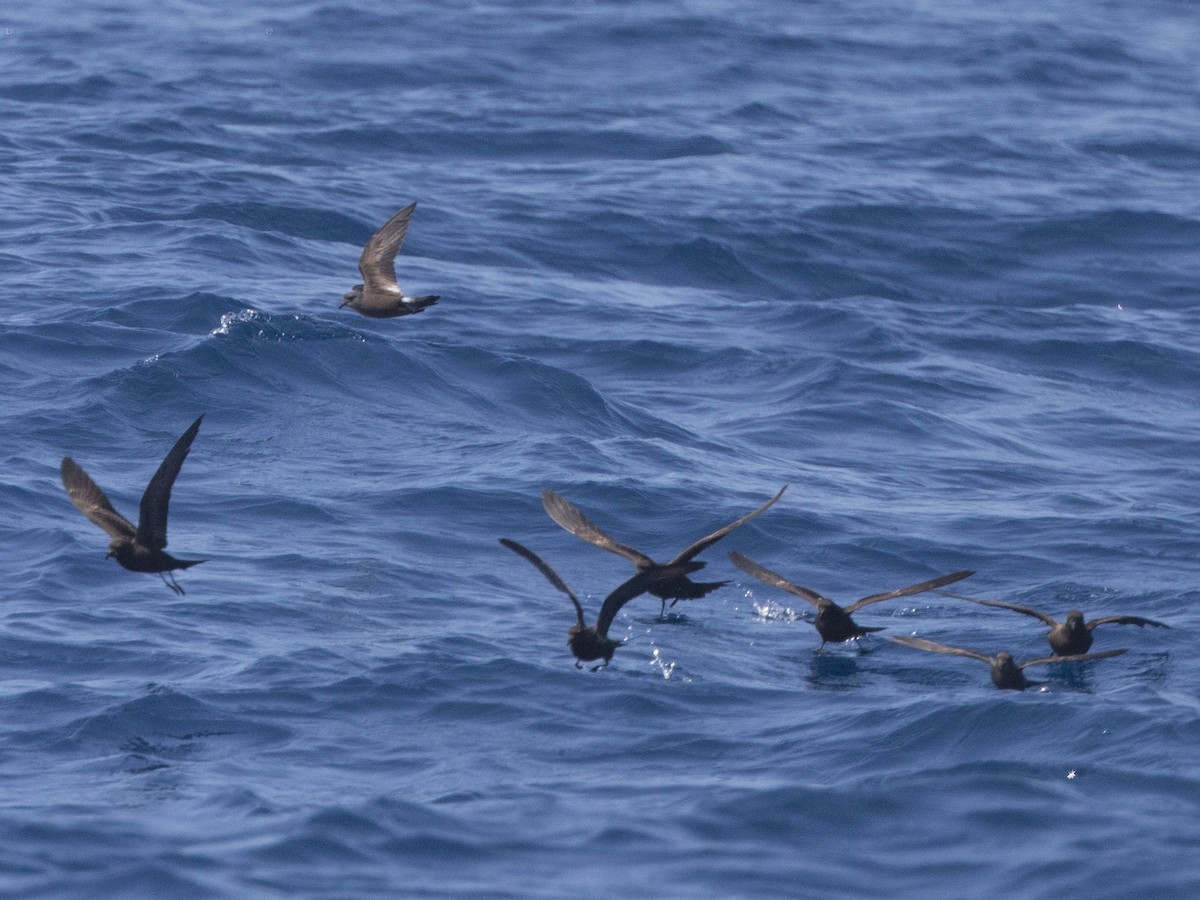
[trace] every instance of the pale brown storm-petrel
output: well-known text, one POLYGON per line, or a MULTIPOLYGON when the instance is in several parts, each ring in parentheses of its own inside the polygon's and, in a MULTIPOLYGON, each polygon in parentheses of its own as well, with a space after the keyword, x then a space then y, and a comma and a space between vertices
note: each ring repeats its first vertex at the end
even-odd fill
POLYGON ((729 554, 731 561, 741 569, 764 583, 784 590, 807 601, 818 610, 812 622, 822 639, 822 648, 826 642, 842 642, 858 639, 867 634, 885 630, 881 627, 867 627, 858 625, 851 617, 852 613, 866 606, 885 600, 922 593, 960 580, 974 574, 973 570, 963 570, 903 588, 867 596, 845 607, 809 589, 796 585, 735 551, 729 554))
POLYGON ((398 285, 395 270, 395 259, 401 247, 413 212, 418 204, 414 202, 397 213, 382 226, 365 245, 359 261, 359 269, 365 284, 358 284, 345 294, 340 307, 349 307, 366 316, 374 318, 389 318, 417 313, 438 301, 438 295, 406 296, 398 285))
POLYGON ((114 509, 104 492, 72 458, 64 457, 60 470, 62 481, 72 501, 86 517, 112 537, 105 558, 113 557, 125 568, 136 572, 158 573, 170 589, 183 596, 184 591, 170 572, 175 569, 186 569, 206 560, 179 560, 166 553, 168 509, 172 487, 203 419, 201 414, 179 438, 163 460, 145 490, 140 502, 137 528, 114 509))
POLYGON ((987 663, 991 669, 991 679, 996 688, 1022 691, 1031 686, 1045 683, 1026 679, 1023 672, 1025 667, 1050 663, 1095 660, 1114 657, 1128 652, 1125 648, 1089 654, 1077 654, 1039 658, 1017 663, 1008 652, 1000 652, 992 656, 973 650, 946 645, 925 639, 906 636, 894 636, 889 640, 909 647, 939 653, 969 657, 987 663))
POLYGON ((682 551, 668 563, 660 564, 641 552, 616 541, 584 516, 581 511, 563 497, 548 489, 542 493, 544 507, 551 518, 567 531, 605 550, 623 557, 633 563, 639 573, 647 573, 651 580, 647 591, 661 600, 660 616, 665 612, 667 600, 671 600, 672 607, 680 600, 698 599, 729 582, 725 581, 699 583, 691 580, 686 576, 705 567, 706 563, 693 561, 694 557, 736 529, 752 520, 778 501, 786 489, 785 484, 777 494, 758 508, 697 541, 682 551))
POLYGON ((1083 613, 1078 610, 1071 610, 1067 613, 1065 622, 1059 622, 1049 615, 1033 608, 1007 602, 983 599, 950 592, 938 592, 942 595, 983 605, 1011 610, 1040 620, 1051 628, 1046 637, 1055 655, 1063 656, 1087 653, 1093 643, 1092 631, 1099 625, 1108 624, 1135 625, 1139 627, 1150 626, 1169 629, 1167 624, 1140 616, 1119 615, 1107 616, 1085 621, 1083 613))
POLYGON ((615 651, 622 643, 608 637, 608 631, 616 615, 626 603, 645 592, 651 583, 651 576, 645 572, 639 572, 612 591, 603 602, 594 626, 586 626, 582 606, 577 597, 554 570, 532 551, 515 541, 501 537, 500 543, 524 558, 536 567, 550 583, 569 598, 576 611, 577 623, 568 630, 568 645, 576 659, 576 668, 582 668, 581 663, 603 660, 602 666, 609 663, 615 651))

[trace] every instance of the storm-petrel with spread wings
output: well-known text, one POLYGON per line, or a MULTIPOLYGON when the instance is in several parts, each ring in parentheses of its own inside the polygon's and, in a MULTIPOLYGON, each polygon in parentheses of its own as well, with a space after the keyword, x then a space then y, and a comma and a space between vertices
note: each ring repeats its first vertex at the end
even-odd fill
POLYGON ((586 626, 582 606, 576 596, 553 569, 532 551, 513 540, 501 538, 499 542, 524 558, 536 567, 550 583, 570 599, 577 613, 577 623, 568 630, 568 644, 577 661, 576 668, 582 668, 581 663, 603 659, 603 665, 607 665, 621 642, 609 638, 607 633, 616 615, 625 604, 646 591, 651 582, 651 576, 645 572, 639 572, 616 588, 604 600, 594 626, 586 626))
POLYGON ((168 508, 172 487, 203 419, 201 414, 180 437, 163 460, 145 490, 140 502, 137 528, 114 509, 104 492, 71 457, 64 457, 60 470, 62 481, 72 501, 86 517, 112 537, 105 558, 113 557, 125 568, 134 571, 160 574, 167 586, 182 596, 185 592, 170 572, 175 569, 185 569, 205 561, 177 559, 166 553, 168 508))
POLYGON ((784 590, 807 601, 817 609, 817 614, 812 622, 822 638, 822 648, 826 642, 842 642, 859 639, 866 634, 881 631, 883 627, 867 627, 858 625, 852 618, 850 614, 866 606, 888 599, 922 593, 960 580, 974 574, 973 570, 963 570, 899 589, 867 596, 847 606, 843 607, 813 591, 795 584, 734 551, 729 554, 731 561, 741 569, 764 583, 784 590))
POLYGON ((1022 670, 1028 666, 1052 663, 1094 660, 1114 657, 1128 652, 1125 648, 1089 654, 1076 654, 1038 658, 1019 663, 1007 652, 1000 652, 992 656, 973 650, 946 645, 925 639, 907 636, 896 636, 889 638, 894 642, 917 649, 946 654, 969 657, 985 662, 991 667, 991 679, 997 688, 1022 691, 1031 686, 1045 683, 1026 679, 1022 670))
POLYGON ((1046 637, 1055 655, 1061 656, 1087 653, 1093 643, 1092 631, 1099 625, 1108 624, 1135 625, 1139 627, 1150 626, 1169 629, 1167 624, 1143 617, 1123 615, 1107 616, 1085 621, 1083 612, 1071 609, 1067 614, 1065 622, 1059 622, 1049 615, 1033 608, 1007 602, 983 599, 955 593, 940 591, 943 595, 988 606, 1007 609, 1039 619, 1051 628, 1046 637))
POLYGON ((543 504, 550 517, 566 530, 600 548, 624 557, 635 565, 638 572, 648 573, 651 580, 647 591, 661 600, 660 616, 665 612, 667 600, 671 600, 672 607, 680 600, 698 599, 729 582, 696 583, 688 578, 687 574, 703 568, 707 563, 692 561, 695 556, 733 531, 758 516, 780 499, 786 488, 785 484, 777 494, 760 507, 697 541, 682 551, 668 563, 660 564, 644 554, 613 539, 585 517, 580 510, 564 498, 549 489, 542 492, 543 504))
POLYGON ((433 295, 414 297, 405 295, 398 285, 395 270, 395 260, 405 236, 411 216, 417 204, 414 202, 397 213, 383 225, 365 245, 359 261, 359 269, 365 284, 358 284, 345 294, 341 307, 349 307, 368 317, 377 318, 389 318, 416 313, 438 301, 439 296, 433 295))

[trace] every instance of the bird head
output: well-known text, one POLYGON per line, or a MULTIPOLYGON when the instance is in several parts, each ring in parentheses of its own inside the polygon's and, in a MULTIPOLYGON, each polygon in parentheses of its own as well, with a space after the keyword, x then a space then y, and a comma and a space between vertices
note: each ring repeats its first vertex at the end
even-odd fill
POLYGON ((105 556, 106 559, 111 558, 116 558, 119 562, 128 556, 129 540, 122 538, 114 538, 109 544, 105 556))

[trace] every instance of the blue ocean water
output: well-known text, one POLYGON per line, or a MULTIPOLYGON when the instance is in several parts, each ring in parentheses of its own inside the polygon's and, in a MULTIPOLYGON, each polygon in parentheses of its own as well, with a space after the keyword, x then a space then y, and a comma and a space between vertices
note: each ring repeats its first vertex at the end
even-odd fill
MULTIPOLYGON (((1029 0, 586 3, 66 3, 0 10, 0 600, 0 896, 25 898, 472 897, 1187 897, 1200 895, 1199 513, 1200 387, 1200 20, 1187 0, 1029 0), (969 567, 964 592, 1046 608, 1155 617, 1172 630, 1101 627, 1095 649, 1130 648, 1120 659, 1029 670, 1049 684, 1022 694, 993 690, 983 664, 868 640, 822 651, 800 600, 745 576, 725 559, 731 549, 841 601, 969 567), (618 538, 663 559, 787 485, 779 504, 702 555, 725 588, 660 615, 652 597, 627 605, 612 632, 626 641, 607 670, 577 671, 566 648, 569 602, 496 538, 513 537, 542 554, 594 611, 631 567, 564 532, 542 512, 540 490, 555 488, 618 538), (185 597, 103 558, 106 537, 72 508, 57 475, 64 454, 79 460, 128 516, 169 445, 200 412, 207 417, 172 494, 170 551, 210 561, 179 575, 185 597), (364 242, 392 212, 419 200, 398 268, 402 286, 443 300, 418 316, 375 322, 337 308, 364 242)), ((924 594, 863 609, 861 623, 1027 659, 1048 652, 1035 619, 924 594)))

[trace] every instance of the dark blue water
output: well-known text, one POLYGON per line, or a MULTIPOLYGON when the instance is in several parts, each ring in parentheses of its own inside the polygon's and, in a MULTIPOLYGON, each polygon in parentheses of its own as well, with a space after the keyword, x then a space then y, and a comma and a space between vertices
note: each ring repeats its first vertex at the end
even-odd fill
MULTIPOLYGON (((1200 21, 1191 2, 680 2, 139 4, 116 0, 0 11, 0 785, 0 894, 17 898, 478 897, 1198 897, 1200 430, 1200 21), (970 567, 969 593, 1047 608, 1152 616, 1173 629, 1099 628, 1096 649, 1130 648, 1120 659, 1028 670, 1049 684, 1022 694, 993 690, 984 664, 869 640, 821 652, 800 600, 742 575, 725 557, 733 549, 841 601, 970 567), (545 556, 594 611, 631 567, 560 530, 540 509, 541 488, 560 490, 618 538, 664 559, 787 484, 782 501, 703 556, 726 588, 660 617, 652 597, 627 605, 612 632, 627 642, 603 672, 576 671, 565 644, 570 604, 496 538, 513 537, 545 556), (73 509, 58 479, 60 458, 73 455, 129 516, 162 454, 200 412, 207 416, 172 496, 170 550, 210 561, 179 576, 186 597, 103 558, 106 537, 73 509), (420 316, 376 322, 336 308, 372 230, 409 201, 420 201, 398 266, 403 287, 443 298, 420 316)), ((926 594, 863 609, 861 623, 1026 659, 1046 654, 1042 625, 1025 617, 926 594)))

